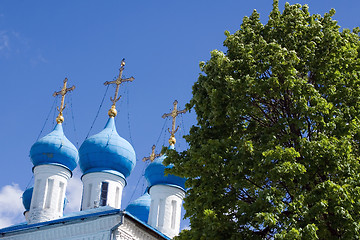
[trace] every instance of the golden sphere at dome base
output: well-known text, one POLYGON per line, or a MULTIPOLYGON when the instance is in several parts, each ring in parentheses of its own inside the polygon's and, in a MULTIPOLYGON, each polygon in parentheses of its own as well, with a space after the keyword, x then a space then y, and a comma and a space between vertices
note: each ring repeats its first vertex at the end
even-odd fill
POLYGON ((60 115, 56 118, 56 122, 59 124, 64 122, 64 117, 61 115, 60 115))
POLYGON ((173 137, 170 137, 169 142, 170 145, 175 145, 176 141, 175 137, 171 136, 173 137))
POLYGON ((115 117, 117 115, 117 111, 114 105, 113 105, 109 111, 108 112, 109 117, 115 117))

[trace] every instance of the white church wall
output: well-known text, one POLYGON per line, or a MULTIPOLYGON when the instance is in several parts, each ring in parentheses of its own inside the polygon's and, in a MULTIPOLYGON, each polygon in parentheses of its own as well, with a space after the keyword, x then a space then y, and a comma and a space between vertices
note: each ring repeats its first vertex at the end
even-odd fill
POLYGON ((139 223, 126 217, 121 214, 113 214, 115 215, 100 216, 102 217, 79 218, 75 220, 60 222, 56 224, 42 226, 20 231, 20 232, 9 233, 4 236, 0 237, 0 239, 7 240, 82 240, 151 240, 160 239, 156 237, 143 227, 139 227, 139 223))
POLYGON ((181 217, 181 210, 183 198, 185 197, 185 191, 179 188, 166 185, 156 185, 151 187, 149 191, 151 198, 151 203, 149 215, 148 224, 166 235, 171 238, 179 234, 181 217))
POLYGON ((10 236, 6 236, 0 239, 9 240, 63 240, 67 239, 76 240, 97 240, 110 239, 110 229, 116 225, 120 221, 121 217, 120 215, 113 215, 91 220, 93 221, 85 220, 79 220, 75 223, 69 222, 60 223, 55 225, 44 226, 30 230, 24 230, 20 233, 10 236))
POLYGON ((47 221, 59 218, 63 216, 64 199, 66 190, 67 182, 71 176, 71 172, 63 167, 54 165, 39 165, 34 168, 34 184, 33 197, 31 201, 30 209, 28 218, 30 223, 35 223, 47 221))
POLYGON ((101 172, 96 172, 92 173, 85 174, 82 178, 84 188, 83 189, 82 206, 82 210, 90 209, 98 207, 101 205, 100 199, 102 182, 107 182, 108 184, 107 199, 106 206, 110 206, 119 209, 121 208, 121 202, 123 189, 125 185, 125 180, 118 176, 112 174, 101 172))
POLYGON ((114 234, 114 240, 154 240, 159 239, 150 234, 146 231, 142 230, 134 221, 132 221, 128 218, 124 218, 124 224, 121 225, 114 234))

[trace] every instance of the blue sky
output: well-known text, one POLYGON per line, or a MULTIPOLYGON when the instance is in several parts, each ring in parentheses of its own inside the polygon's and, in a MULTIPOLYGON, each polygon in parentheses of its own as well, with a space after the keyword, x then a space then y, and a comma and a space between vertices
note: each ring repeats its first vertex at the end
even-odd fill
MULTIPOLYGON (((225 40, 224 31, 227 30, 233 33, 238 29, 245 15, 249 16, 255 8, 260 12, 261 19, 264 24, 272 7, 272 0, 239 1, 232 0, 216 1, 210 0, 186 1, 122 1, 118 0, 98 1, 91 0, 85 1, 28 1, 0 0, 0 80, 1 84, 0 143, 1 160, 0 177, 0 227, 17 222, 22 221, 22 207, 19 201, 19 194, 31 183, 32 173, 32 164, 29 158, 29 150, 39 135, 43 136, 52 130, 55 120, 53 91, 59 91, 66 76, 69 80, 69 86, 76 85, 76 90, 66 97, 67 106, 64 112, 64 131, 69 140, 79 147, 88 134, 92 135, 102 130, 106 122, 107 112, 111 105, 109 98, 114 95, 114 88, 110 87, 94 124, 92 125, 107 88, 102 83, 112 80, 118 75, 121 59, 126 57, 126 64, 124 73, 126 77, 135 76, 135 82, 125 84, 119 89, 123 97, 117 104, 118 114, 116 120, 118 133, 134 145, 138 160, 134 173, 128 178, 128 184, 124 191, 122 208, 142 194, 146 185, 142 175, 145 165, 140 159, 150 154, 152 145, 156 143, 158 152, 163 144, 167 145, 169 135, 166 131, 172 121, 161 119, 162 114, 170 111, 174 100, 178 99, 180 109, 191 99, 191 88, 200 73, 199 62, 208 60, 212 49, 225 50, 221 43, 225 40)), ((358 12, 360 2, 356 0, 311 0, 306 1, 290 1, 309 5, 311 13, 324 13, 335 7, 337 12, 334 18, 339 21, 340 26, 351 29, 360 25, 360 19, 358 12)), ((196 117, 193 112, 177 119, 180 129, 177 135, 178 142, 177 149, 182 150, 187 147, 181 136, 187 133, 191 125, 196 123, 196 117)), ((81 173, 77 171, 70 185, 70 210, 76 210, 80 202, 78 193, 81 189, 80 180, 81 173)), ((286 2, 281 0, 280 4, 281 10, 286 2)), ((188 221, 183 221, 182 227, 188 225, 188 221)))

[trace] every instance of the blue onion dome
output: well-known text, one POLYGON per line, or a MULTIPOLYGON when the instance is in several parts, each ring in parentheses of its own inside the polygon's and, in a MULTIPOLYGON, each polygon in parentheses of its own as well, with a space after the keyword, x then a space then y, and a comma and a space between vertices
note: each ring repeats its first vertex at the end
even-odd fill
MULTIPOLYGON (((184 178, 169 174, 165 176, 165 168, 172 168, 173 166, 171 164, 165 167, 166 166, 162 163, 166 157, 166 155, 162 155, 154 160, 146 169, 144 175, 150 187, 156 185, 171 185, 179 187, 185 190, 185 183, 186 179, 184 178)), ((174 149, 173 145, 168 148, 170 149, 174 149)))
POLYGON ((58 165, 62 166, 72 171, 76 168, 79 157, 78 152, 75 146, 68 140, 64 134, 62 124, 58 123, 52 132, 45 136, 39 140, 31 147, 30 154, 31 159, 35 167, 39 165, 43 165, 47 164, 58 165))
POLYGON ((135 166, 136 162, 136 157, 135 152, 130 143, 117 134, 114 118, 110 117, 104 129, 99 133, 90 137, 84 141, 79 150, 80 157, 79 164, 84 175, 91 172, 107 172, 118 175, 124 178, 128 177, 135 166))
POLYGON ((26 211, 29 211, 30 209, 31 202, 33 191, 33 187, 26 189, 23 194, 22 197, 22 202, 24 207, 26 211))
POLYGON ((146 223, 148 222, 148 219, 151 202, 151 198, 147 191, 146 192, 146 193, 140 197, 133 201, 127 206, 125 210, 140 220, 146 223))

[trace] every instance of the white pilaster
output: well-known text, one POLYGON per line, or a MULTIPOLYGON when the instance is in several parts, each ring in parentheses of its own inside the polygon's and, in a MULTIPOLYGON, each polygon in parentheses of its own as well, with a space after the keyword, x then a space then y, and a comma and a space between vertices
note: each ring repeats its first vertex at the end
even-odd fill
POLYGON ((71 171, 63 167, 56 165, 39 165, 34 168, 34 188, 30 208, 28 215, 28 223, 35 223, 47 221, 51 220, 56 219, 63 216, 64 201, 66 188, 68 180, 71 176, 71 171))
POLYGON ((126 183, 122 177, 110 173, 102 172, 92 172, 82 176, 83 187, 83 191, 82 204, 81 209, 84 210, 95 208, 101 206, 101 194, 103 182, 105 182, 109 185, 107 187, 106 200, 106 206, 108 206, 119 209, 121 208, 121 202, 123 189, 126 183))
POLYGON ((148 224, 161 232, 171 238, 179 234, 180 227, 181 213, 182 202, 185 195, 185 191, 179 188, 173 186, 165 185, 154 185, 149 189, 149 193, 151 197, 151 202, 148 221, 148 224))
POLYGON ((29 211, 25 211, 24 214, 24 216, 27 222, 29 222, 29 211))

